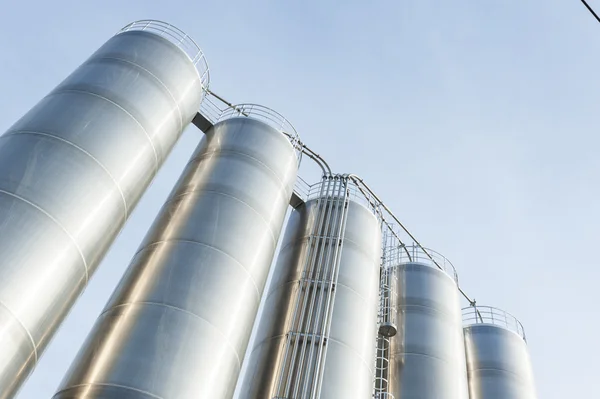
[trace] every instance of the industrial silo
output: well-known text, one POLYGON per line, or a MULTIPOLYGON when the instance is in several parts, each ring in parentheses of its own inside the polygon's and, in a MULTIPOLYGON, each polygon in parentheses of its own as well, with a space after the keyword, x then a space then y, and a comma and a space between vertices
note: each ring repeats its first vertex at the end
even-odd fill
POLYGON ((467 360, 469 383, 470 399, 536 399, 533 375, 523 327, 515 317, 506 312, 495 308, 482 306, 463 308, 463 317, 465 324, 464 332, 467 360))
POLYGON ((297 138, 293 129, 283 117, 264 107, 237 106, 206 132, 206 136, 193 154, 182 175, 67 374, 54 398, 207 399, 230 399, 233 393, 291 196, 298 167, 297 138))
POLYGON ((196 114, 208 84, 208 70, 201 50, 187 35, 168 24, 155 21, 141 21, 129 25, 109 40, 85 62, 0 137, 0 314, 0 398, 10 398, 30 373, 48 342, 78 296, 183 130, 196 114))
POLYGON ((377 331, 378 287, 381 258, 381 221, 367 202, 363 203, 345 176, 327 176, 322 183, 312 187, 312 198, 292 212, 271 282, 265 294, 266 300, 252 349, 249 355, 247 371, 239 389, 239 399, 275 398, 282 399, 308 399, 369 398, 372 394, 374 372, 375 346, 377 331))
POLYGON ((396 334, 390 338, 389 365, 387 372, 388 391, 395 399, 468 399, 468 394, 461 312, 456 273, 451 263, 434 251, 426 250, 430 257, 419 246, 405 247, 386 248, 385 261, 386 267, 394 270, 395 293, 397 300, 395 305, 397 329, 396 334))

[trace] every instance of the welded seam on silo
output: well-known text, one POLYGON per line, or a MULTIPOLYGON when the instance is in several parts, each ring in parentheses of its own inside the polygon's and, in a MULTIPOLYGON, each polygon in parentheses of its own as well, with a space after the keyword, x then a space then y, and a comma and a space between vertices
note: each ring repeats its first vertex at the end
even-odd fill
POLYGON ((68 230, 51 215, 42 208, 30 201, 14 193, 10 192, 0 189, 0 193, 3 193, 13 197, 24 202, 33 207, 41 212, 54 222, 60 229, 62 229, 72 242, 74 246, 80 255, 83 262, 84 267, 85 271, 85 283, 87 284, 89 280, 88 264, 82 251, 72 235, 68 231, 68 230))
POLYGON ((256 291, 260 303, 261 294, 256 283, 256 282, 248 270, 242 263, 230 254, 216 247, 202 242, 190 240, 180 239, 167 239, 165 240, 155 241, 145 246, 141 249, 136 252, 132 258, 135 259, 138 255, 144 251, 149 250, 153 247, 163 244, 176 243, 180 242, 190 244, 201 246, 209 248, 226 256, 235 262, 244 272, 252 283, 256 291))
MULTIPOLYGON (((287 285, 291 285, 292 287, 296 287, 302 279, 296 278, 293 280, 288 280, 281 284, 277 285, 274 289, 269 291, 265 299, 266 302, 270 298, 275 294, 276 294, 279 289, 287 285)), ((349 291, 354 294, 359 298, 366 304, 369 305, 369 298, 365 297, 353 288, 349 286, 338 281, 336 285, 346 288, 349 291)))
POLYGON ((496 372, 500 374, 507 374, 510 378, 510 376, 514 377, 515 380, 522 381, 528 381, 528 378, 523 376, 521 372, 517 372, 505 369, 499 368, 481 367, 477 367, 479 368, 470 368, 467 370, 471 373, 485 372, 487 371, 496 372))
POLYGON ((37 135, 50 138, 67 144, 73 147, 82 152, 98 164, 106 173, 111 180, 115 185, 121 197, 123 202, 125 215, 124 216, 126 221, 129 215, 129 211, 126 199, 124 194, 119 185, 117 181, 107 168, 96 158, 90 153, 86 151, 86 150, 70 141, 66 140, 62 138, 49 133, 41 132, 37 131, 21 130, 12 130, 14 131, 9 131, 2 136, 3 137, 22 135, 37 135))
POLYGON ((112 60, 125 63, 129 65, 133 66, 144 71, 153 78, 163 87, 175 104, 179 115, 179 131, 182 131, 184 127, 183 115, 179 106, 178 101, 166 85, 155 75, 149 70, 131 61, 124 59, 116 57, 110 57, 104 56, 102 57, 94 58, 94 60, 112 60))
MULTIPOLYGON (((265 163, 259 159, 247 153, 242 152, 234 150, 224 149, 214 149, 209 151, 204 151, 197 156, 191 159, 188 163, 188 165, 196 161, 200 161, 206 158, 221 154, 227 155, 229 154, 238 155, 242 157, 251 159, 262 166, 272 174, 276 179, 279 183, 279 186, 283 189, 289 188, 276 172, 275 170, 265 163)), ((288 143, 290 141, 286 140, 288 143)))
POLYGON ((392 350, 390 350, 392 357, 403 356, 408 356, 421 357, 429 359, 438 361, 452 367, 454 366, 454 359, 447 359, 437 356, 429 354, 424 353, 412 352, 395 352, 392 350))
POLYGON ((37 346, 34 339, 32 335, 26 326, 6 304, 1 301, 0 300, 0 305, 9 312, 9 313, 18 323, 24 330, 31 341, 33 347, 34 357, 34 366, 38 361, 38 357, 37 346))
POLYGON ((218 334, 222 336, 227 345, 229 346, 238 362, 238 366, 241 367, 241 362, 240 357, 234 345, 229 341, 229 337, 211 322, 205 318, 185 309, 176 306, 170 305, 164 303, 149 301, 139 301, 133 302, 122 303, 105 310, 100 314, 99 318, 108 313, 112 311, 120 308, 141 305, 151 306, 162 307, 184 313, 200 320, 211 326, 218 334))
POLYGON ((163 399, 163 397, 155 395, 149 392, 136 388, 118 384, 104 383, 88 383, 84 384, 71 385, 67 388, 61 390, 56 393, 52 398, 57 398, 60 394, 82 387, 87 387, 102 386, 120 388, 137 392, 147 395, 153 398, 159 399, 163 399))
POLYGON ((163 206, 165 207, 169 204, 173 203, 189 195, 197 193, 200 195, 207 193, 215 194, 218 195, 233 199, 238 202, 244 205, 255 213, 266 226, 272 240, 275 245, 277 244, 277 240, 268 220, 256 209, 246 202, 233 195, 225 193, 224 192, 212 189, 198 189, 200 190, 190 191, 176 196, 168 200, 163 206))
MULTIPOLYGON (((328 337, 328 341, 332 341, 339 344, 339 345, 344 347, 354 353, 359 360, 366 366, 369 371, 373 371, 373 367, 368 364, 370 363, 366 361, 357 350, 350 346, 332 337, 328 337)), ((254 346, 251 352, 255 351, 261 346, 271 341, 279 339, 284 338, 289 334, 284 332, 284 334, 280 334, 266 338, 262 340, 254 346)))
POLYGON ((117 103, 101 95, 89 91, 74 89, 61 89, 55 93, 67 92, 78 93, 85 94, 97 97, 110 103, 114 105, 120 109, 133 119, 137 125, 141 128, 146 136, 155 156, 155 162, 154 175, 158 172, 160 162, 157 150, 153 142, 151 137, 143 125, 128 111, 123 107, 117 103))

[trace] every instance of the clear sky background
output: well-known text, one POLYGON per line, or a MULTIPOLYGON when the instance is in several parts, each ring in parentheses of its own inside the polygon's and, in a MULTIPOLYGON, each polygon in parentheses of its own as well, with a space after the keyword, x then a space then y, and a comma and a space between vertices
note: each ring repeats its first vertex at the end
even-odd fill
MULTIPOLYGON (((362 175, 424 244, 446 255, 457 266, 462 287, 481 304, 497 306, 516 314, 526 328, 540 399, 590 398, 598 394, 600 306, 600 274, 596 252, 600 235, 600 78, 600 26, 577 0, 539 0, 253 1, 124 1, 40 0, 2 2, 0 82, 0 131, 4 131, 120 28, 133 20, 150 18, 169 21, 196 39, 207 55, 212 77, 211 88, 233 102, 253 102, 272 107, 290 118, 306 143, 325 156, 336 171, 362 175)), ((200 138, 200 131, 188 129, 40 362, 18 399, 50 398, 200 138)), ((600 11, 600 0, 589 1, 600 11)))

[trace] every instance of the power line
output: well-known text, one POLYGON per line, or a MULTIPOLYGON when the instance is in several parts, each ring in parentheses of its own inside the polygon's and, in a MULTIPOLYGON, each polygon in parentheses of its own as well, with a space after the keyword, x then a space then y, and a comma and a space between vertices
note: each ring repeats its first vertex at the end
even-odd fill
POLYGON ((581 1, 589 11, 595 18, 600 24, 600 18, 592 8, 585 0, 581 0, 581 1))

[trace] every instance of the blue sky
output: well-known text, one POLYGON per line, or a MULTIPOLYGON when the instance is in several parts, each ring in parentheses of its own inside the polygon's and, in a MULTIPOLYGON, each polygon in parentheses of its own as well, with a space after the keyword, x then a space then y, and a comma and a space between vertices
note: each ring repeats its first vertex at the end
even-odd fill
MULTIPOLYGON (((600 276, 595 250, 600 234, 600 140, 598 130, 600 95, 600 28, 578 0, 473 0, 337 1, 226 1, 54 1, 7 2, 2 8, 0 90, 4 97, 0 111, 0 132, 12 124, 123 25, 134 20, 150 18, 168 21, 195 38, 207 55, 212 75, 211 88, 233 102, 253 102, 267 105, 286 115, 309 145, 327 158, 336 171, 358 173, 371 185, 423 243, 447 256, 457 267, 462 287, 481 304, 497 306, 515 314, 525 324, 540 399, 587 397, 597 389, 600 276)), ((202 134, 189 128, 39 363, 18 399, 50 398, 202 134)), ((600 11, 600 0, 589 1, 600 11)))

